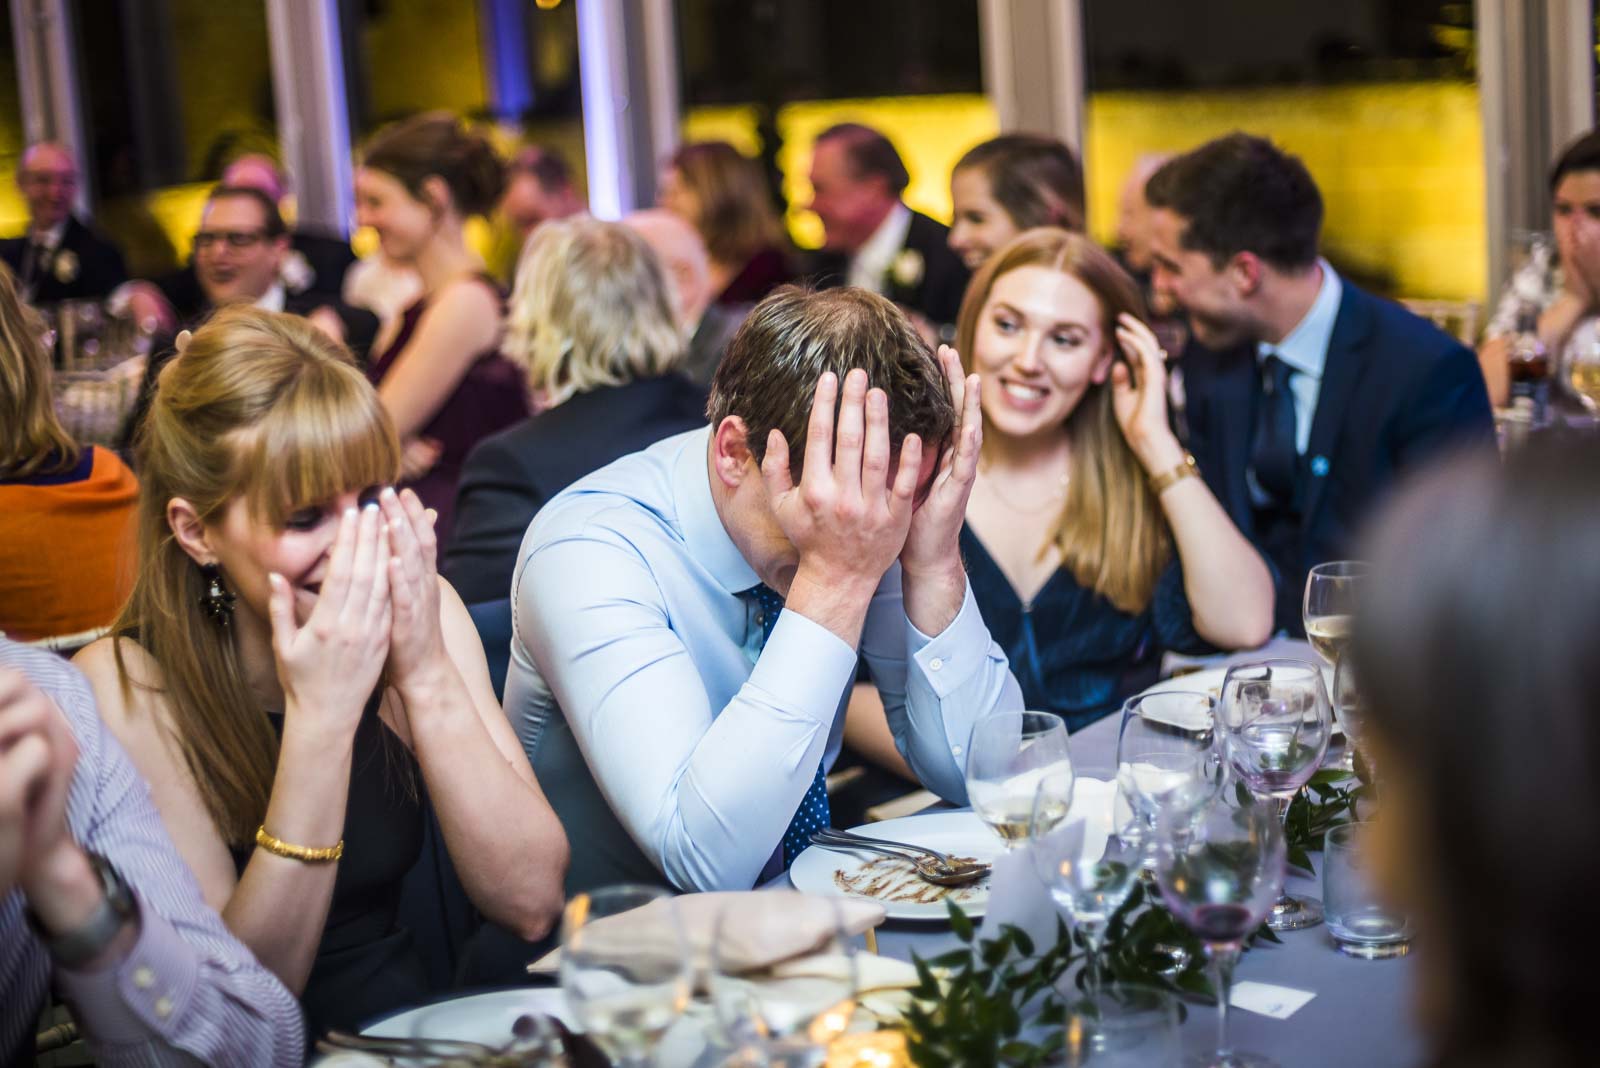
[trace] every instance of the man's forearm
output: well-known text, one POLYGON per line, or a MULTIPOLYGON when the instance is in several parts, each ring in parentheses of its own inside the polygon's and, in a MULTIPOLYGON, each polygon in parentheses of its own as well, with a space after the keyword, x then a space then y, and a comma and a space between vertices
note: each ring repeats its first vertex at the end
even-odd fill
POLYGON ((798 612, 831 632, 852 648, 858 647, 867 612, 881 576, 872 578, 856 575, 829 575, 802 558, 785 600, 784 610, 798 612))
POLYGON ((953 555, 945 566, 930 571, 914 572, 908 569, 902 569, 902 585, 906 617, 917 630, 931 637, 935 637, 944 632, 956 618, 963 604, 966 588, 966 575, 958 556, 953 555))

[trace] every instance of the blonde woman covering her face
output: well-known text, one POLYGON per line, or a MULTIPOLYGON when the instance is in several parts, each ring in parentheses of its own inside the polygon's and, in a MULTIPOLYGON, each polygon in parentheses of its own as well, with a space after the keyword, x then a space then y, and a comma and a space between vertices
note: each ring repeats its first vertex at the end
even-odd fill
POLYGON ((984 618, 1007 651, 1029 707, 1055 709, 1075 729, 1111 711, 1123 695, 1124 679, 1168 647, 1189 651, 1256 646, 1270 634, 1273 586, 1269 570, 1199 479, 1169 426, 1166 406, 1164 354, 1142 318, 1142 301, 1128 275, 1086 237, 1060 229, 1029 230, 993 253, 967 291, 958 327, 958 346, 967 368, 982 376, 983 456, 962 535, 963 553, 984 618))
POLYGON ((378 397, 346 356, 301 319, 245 308, 224 311, 202 328, 164 372, 140 443, 139 579, 113 634, 78 654, 104 716, 146 778, 179 851, 230 928, 304 1003, 313 1030, 344 1027, 427 996, 420 960, 396 917, 400 881, 420 853, 424 799, 431 805, 467 894, 486 917, 532 939, 547 932, 559 909, 567 843, 489 686, 482 649, 460 599, 435 575, 433 517, 410 491, 394 493, 399 444, 378 397))

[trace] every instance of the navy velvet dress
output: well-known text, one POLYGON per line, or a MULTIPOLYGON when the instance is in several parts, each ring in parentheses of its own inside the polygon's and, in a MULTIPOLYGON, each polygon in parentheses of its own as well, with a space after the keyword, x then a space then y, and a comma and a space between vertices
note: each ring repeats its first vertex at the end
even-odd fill
POLYGON ((1053 572, 1031 601, 1023 602, 970 526, 964 525, 959 539, 974 597, 994 640, 1005 650, 1029 710, 1055 711, 1073 732, 1119 709, 1123 700, 1156 680, 1163 651, 1203 654, 1215 651, 1194 630, 1177 555, 1160 576, 1150 604, 1140 614, 1123 613, 1098 593, 1080 586, 1070 571, 1062 567, 1053 572))

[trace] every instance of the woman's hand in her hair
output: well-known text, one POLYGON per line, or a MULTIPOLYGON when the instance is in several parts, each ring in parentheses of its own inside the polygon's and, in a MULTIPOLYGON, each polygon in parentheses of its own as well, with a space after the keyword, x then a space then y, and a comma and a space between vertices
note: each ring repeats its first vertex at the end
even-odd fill
POLYGON ((380 511, 373 505, 349 510, 342 517, 327 572, 316 601, 303 626, 296 623, 294 592, 283 575, 271 574, 269 609, 274 653, 286 700, 286 729, 304 716, 336 730, 353 732, 380 676, 388 654, 390 626, 389 536, 380 511))
POLYGON ((435 512, 425 508, 413 490, 384 489, 379 498, 390 537, 389 579, 393 609, 390 634, 390 679, 404 696, 408 683, 450 665, 440 622, 440 597, 436 565, 437 543, 434 531, 435 512))
POLYGON ((1116 328, 1116 340, 1125 359, 1114 360, 1110 374, 1114 413, 1126 441, 1150 474, 1167 470, 1182 460, 1182 449, 1172 431, 1168 416, 1166 356, 1151 328, 1135 316, 1125 313, 1119 316, 1116 328))

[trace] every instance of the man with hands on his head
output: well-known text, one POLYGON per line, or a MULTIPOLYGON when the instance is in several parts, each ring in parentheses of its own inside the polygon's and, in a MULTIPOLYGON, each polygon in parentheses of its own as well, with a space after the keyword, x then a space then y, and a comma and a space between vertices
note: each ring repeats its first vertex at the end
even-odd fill
POLYGON ((732 341, 713 383, 709 426, 665 440, 581 480, 548 503, 530 527, 512 584, 517 623, 505 706, 573 843, 568 893, 622 881, 646 881, 686 890, 745 889, 784 870, 828 817, 823 771, 837 753, 859 648, 883 697, 895 742, 922 783, 949 800, 963 801, 964 749, 974 721, 994 709, 1021 707, 1020 691, 972 600, 958 551, 958 536, 977 465, 981 422, 977 386, 947 347, 935 359, 902 313, 884 298, 853 287, 814 293, 787 287, 758 304, 732 341))
POLYGON ((0 1064, 20 1063, 31 1052, 37 1021, 51 983, 70 1006, 99 1064, 176 1064, 299 1065, 304 1055, 301 1015, 296 999, 227 931, 218 915, 205 905, 194 879, 167 835, 145 784, 98 717, 87 682, 71 665, 48 653, 0 639, 0 1064))

